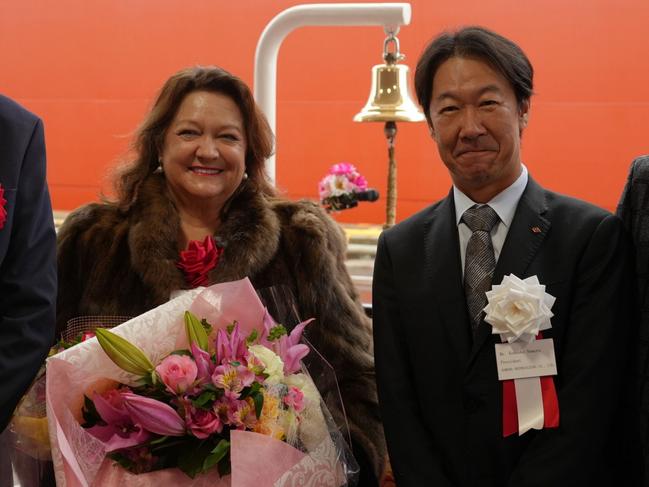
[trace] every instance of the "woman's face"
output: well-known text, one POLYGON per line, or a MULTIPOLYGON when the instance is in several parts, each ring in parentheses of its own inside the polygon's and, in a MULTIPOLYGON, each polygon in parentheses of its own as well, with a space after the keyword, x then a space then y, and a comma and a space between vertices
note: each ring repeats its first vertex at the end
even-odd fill
POLYGON ((246 137, 242 114, 234 101, 228 96, 221 93, 202 91, 194 91, 185 96, 165 134, 161 157, 161 163, 168 186, 177 203, 182 206, 195 206, 216 205, 219 211, 240 184, 245 171, 246 137))

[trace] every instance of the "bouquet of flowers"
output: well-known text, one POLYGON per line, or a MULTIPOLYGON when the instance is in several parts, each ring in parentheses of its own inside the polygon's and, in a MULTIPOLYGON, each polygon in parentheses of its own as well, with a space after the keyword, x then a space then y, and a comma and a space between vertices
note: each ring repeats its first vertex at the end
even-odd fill
POLYGON ((345 485, 354 458, 347 458, 340 433, 332 425, 315 386, 300 364, 310 349, 299 341, 307 320, 289 332, 270 317, 247 279, 191 291, 110 331, 97 329, 97 336, 48 360, 47 404, 57 485, 155 485, 211 485, 239 487, 273 485, 345 485))
POLYGON ((357 206, 358 201, 376 201, 378 194, 375 190, 369 189, 367 181, 357 170, 354 165, 344 162, 333 165, 330 169, 328 174, 320 181, 318 186, 320 201, 327 211, 339 211, 357 206))
MULTIPOLYGON (((38 372, 31 385, 17 406, 8 427, 3 434, 3 441, 11 461, 11 467, 15 476, 23 487, 54 485, 46 410, 46 369, 44 364, 38 372)), ((69 320, 66 332, 50 350, 47 357, 51 357, 79 343, 95 336, 94 330, 98 327, 112 327, 127 320, 127 317, 113 316, 93 316, 69 320)))

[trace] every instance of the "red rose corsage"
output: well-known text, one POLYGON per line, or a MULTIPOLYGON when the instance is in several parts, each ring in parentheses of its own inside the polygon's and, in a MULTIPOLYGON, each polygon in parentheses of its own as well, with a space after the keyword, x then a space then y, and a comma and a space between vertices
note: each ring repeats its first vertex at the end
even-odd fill
POLYGON ((7 202, 5 198, 4 197, 4 189, 0 183, 0 229, 2 229, 3 228, 6 221, 7 213, 5 206, 7 202))
POLYGON ((209 273, 217 264, 223 250, 215 244, 213 237, 208 235, 203 242, 197 241, 190 241, 187 249, 180 252, 180 258, 176 266, 184 272, 186 283, 193 288, 209 284, 209 273))

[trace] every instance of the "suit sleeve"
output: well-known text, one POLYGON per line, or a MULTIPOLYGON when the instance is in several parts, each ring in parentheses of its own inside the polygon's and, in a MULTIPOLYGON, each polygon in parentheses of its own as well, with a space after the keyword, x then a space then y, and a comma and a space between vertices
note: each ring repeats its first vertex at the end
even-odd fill
POLYGON ((634 160, 631 166, 628 178, 617 208, 617 214, 622 220, 626 229, 630 232, 633 239, 635 250, 635 272, 637 295, 638 301, 636 310, 638 323, 636 353, 636 399, 639 406, 639 433, 643 443, 643 462, 645 470, 649 476, 649 338, 649 296, 646 291, 649 274, 649 248, 646 243, 646 233, 649 228, 649 222, 644 215, 649 207, 646 201, 647 189, 649 185, 649 156, 643 156, 634 160))
POLYGON ((0 271, 0 383, 2 387, 0 398, 0 430, 4 429, 10 418, 17 403, 28 387, 42 364, 53 341, 54 333, 56 289, 56 270, 55 251, 56 241, 51 204, 46 182, 46 165, 43 126, 39 119, 35 124, 34 129, 23 159, 17 188, 9 246, 0 271))
POLYGON ((430 433, 423 419, 423 412, 415 392, 416 388, 411 378, 414 377, 404 331, 401 325, 400 309, 393 274, 393 267, 384 233, 379 239, 374 269, 373 288, 373 327, 377 381, 381 410, 390 459, 398 487, 416 487, 427 486, 444 487, 453 485, 443 473, 438 454, 432 443, 430 433))
POLYGON ((633 457, 634 453, 626 435, 634 430, 631 413, 624 409, 631 377, 630 365, 631 333, 633 318, 633 279, 630 246, 619 219, 611 214, 600 221, 578 263, 569 312, 569 319, 558 364, 557 389, 560 413, 560 425, 558 429, 545 429, 538 432, 520 459, 509 481, 510 487, 555 486, 576 485, 588 478, 601 480, 601 485, 635 485, 635 480, 625 480, 623 475, 634 475, 633 457), (608 479, 601 477, 612 471, 616 472, 617 479, 608 479))

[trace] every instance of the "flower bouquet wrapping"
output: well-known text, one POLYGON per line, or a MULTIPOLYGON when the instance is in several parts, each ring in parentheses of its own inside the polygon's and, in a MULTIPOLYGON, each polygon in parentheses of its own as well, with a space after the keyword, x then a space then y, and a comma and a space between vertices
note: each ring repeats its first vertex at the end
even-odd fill
MULTIPOLYGON (((49 436, 46 412, 46 369, 44 363, 26 393, 21 399, 15 410, 8 427, 3 434, 2 442, 10 457, 13 473, 23 487, 54 485, 49 436)), ((112 327, 127 320, 127 317, 115 316, 88 316, 81 318, 75 318, 68 321, 68 325, 65 332, 58 342, 50 350, 47 356, 53 356, 83 341, 95 336, 94 330, 98 327, 112 327)))
POLYGON ((175 485, 252 487, 296 485, 331 486, 345 485, 354 460, 346 454, 342 437, 333 424, 310 377, 301 368, 300 360, 309 349, 296 341, 308 322, 299 324, 290 334, 271 319, 247 279, 188 292, 108 332, 98 332, 98 336, 47 360, 47 406, 57 485, 175 485))

